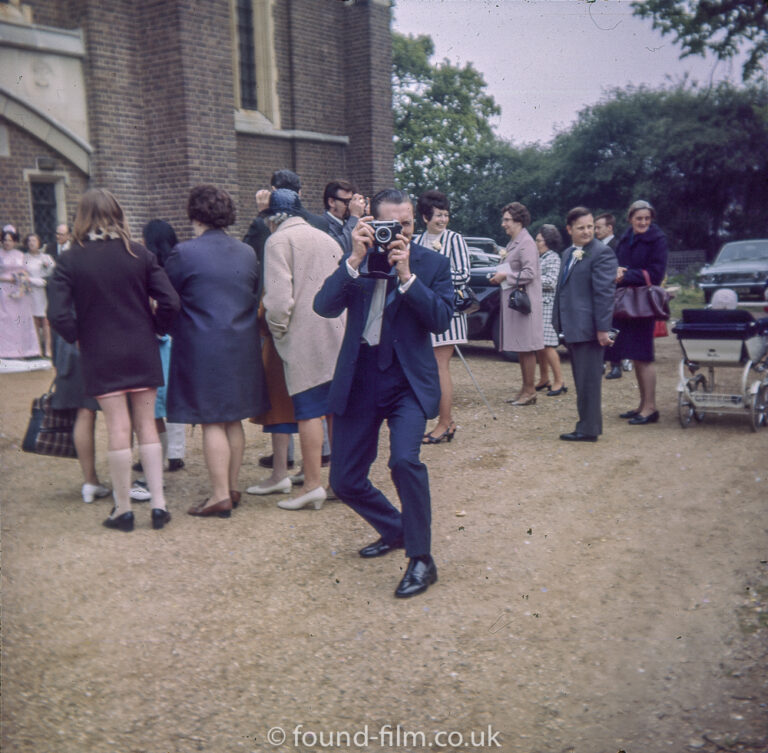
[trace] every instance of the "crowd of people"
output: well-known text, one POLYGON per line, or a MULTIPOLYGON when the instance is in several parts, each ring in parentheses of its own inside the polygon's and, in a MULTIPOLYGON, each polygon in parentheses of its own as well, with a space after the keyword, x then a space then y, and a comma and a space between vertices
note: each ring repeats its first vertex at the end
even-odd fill
MULTIPOLYGON (((136 525, 131 501, 151 500, 151 526, 161 530, 170 520, 162 485, 165 460, 170 471, 184 467, 183 425, 201 424, 203 455, 209 478, 209 493, 186 511, 194 517, 227 518, 241 502, 240 473, 245 445, 244 418, 260 424, 272 437, 272 454, 259 462, 272 472, 245 490, 257 495, 298 493, 277 503, 282 509, 321 508, 328 496, 337 496, 370 523, 380 538, 359 551, 363 558, 377 557, 403 547, 410 563, 395 593, 402 598, 421 593, 438 578, 430 550, 430 502, 427 469, 420 459, 420 445, 452 441, 458 428, 452 413, 451 359, 455 346, 467 342, 467 315, 453 306, 470 284, 468 247, 460 234, 448 229, 451 203, 439 190, 426 191, 414 206, 407 193, 389 188, 368 200, 345 180, 330 181, 324 192, 324 215, 314 215, 302 206, 300 178, 290 170, 279 170, 255 197, 259 213, 241 242, 226 231, 237 219, 229 193, 213 185, 199 185, 190 192, 186 206, 194 237, 180 242, 169 223, 155 219, 144 227, 142 244, 133 240, 119 200, 104 189, 90 189, 81 198, 72 229, 58 227, 56 249, 44 250, 36 233, 25 237, 23 253, 15 226, 5 225, 0 253, 1 357, 54 356, 56 370, 55 407, 78 408, 74 437, 84 478, 82 494, 85 503, 112 494, 115 504, 104 526, 129 533, 136 525), (400 502, 400 510, 368 480, 384 420, 390 430, 390 470, 400 502), (96 475, 94 430, 97 409, 105 416, 111 491, 96 475), (299 434, 302 468, 293 470, 292 435, 299 434), (329 486, 323 486, 321 468, 330 461, 329 486), (144 475, 141 485, 132 484, 131 473, 138 468, 144 475), (134 434, 141 462, 132 467, 134 434), (416 215, 425 229, 415 234, 416 215)), ((579 419, 574 431, 560 435, 564 441, 596 441, 602 430, 601 389, 604 361, 615 364, 631 358, 640 390, 640 403, 622 414, 633 426, 657 422, 652 320, 613 321, 614 287, 662 283, 668 250, 651 205, 639 200, 628 209, 628 227, 612 248, 615 219, 577 206, 565 218, 571 243, 561 254, 563 239, 555 225, 543 224, 531 235, 531 214, 519 201, 504 205, 501 224, 510 241, 491 282, 500 286, 500 350, 518 352, 522 382, 507 402, 516 407, 534 406, 540 394, 556 398, 568 392, 557 348, 564 341, 570 353, 579 419)))

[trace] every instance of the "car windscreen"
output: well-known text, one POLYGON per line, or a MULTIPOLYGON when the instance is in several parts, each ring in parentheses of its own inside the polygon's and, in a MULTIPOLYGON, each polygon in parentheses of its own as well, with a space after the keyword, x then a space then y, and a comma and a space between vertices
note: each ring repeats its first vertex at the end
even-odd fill
POLYGON ((745 242, 730 243, 725 245, 722 249, 716 260, 716 264, 726 263, 738 261, 768 260, 768 239, 745 242))

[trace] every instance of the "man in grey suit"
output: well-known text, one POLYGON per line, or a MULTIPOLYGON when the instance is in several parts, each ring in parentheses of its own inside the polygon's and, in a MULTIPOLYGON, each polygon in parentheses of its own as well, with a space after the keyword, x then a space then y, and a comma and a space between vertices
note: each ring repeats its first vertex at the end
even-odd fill
POLYGON ((560 435, 560 440, 595 442, 602 431, 601 395, 603 351, 612 341, 611 334, 617 261, 613 251, 594 237, 594 221, 591 211, 584 207, 576 207, 567 214, 567 228, 573 244, 565 251, 554 303, 553 322, 556 332, 562 332, 570 353, 574 381, 577 393, 577 406, 579 418, 575 431, 560 435))
POLYGON ((352 184, 344 180, 335 180, 328 183, 325 188, 323 200, 326 211, 320 218, 319 228, 333 237, 342 247, 345 253, 352 253, 351 231, 365 211, 365 198, 357 192, 352 184))

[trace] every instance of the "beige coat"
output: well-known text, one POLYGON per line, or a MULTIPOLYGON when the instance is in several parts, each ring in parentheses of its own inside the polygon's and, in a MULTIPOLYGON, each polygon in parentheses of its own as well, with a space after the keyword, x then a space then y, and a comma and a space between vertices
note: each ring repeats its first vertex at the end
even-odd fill
POLYGON ((327 277, 336 270, 342 255, 341 246, 327 234, 311 226, 302 217, 291 217, 283 222, 268 239, 265 246, 264 304, 266 321, 278 352, 283 361, 288 392, 293 395, 330 381, 333 375, 345 328, 345 314, 333 320, 324 318, 313 312, 314 297, 327 277))
POLYGON ((507 246, 507 254, 503 262, 497 269, 508 276, 502 284, 500 307, 500 323, 501 329, 500 350, 505 351, 528 352, 541 350, 544 346, 542 291, 541 273, 538 252, 533 239, 524 227, 514 240, 510 240, 507 246), (512 289, 518 283, 518 274, 520 286, 525 288, 531 303, 531 314, 522 314, 508 307, 508 300, 512 289))

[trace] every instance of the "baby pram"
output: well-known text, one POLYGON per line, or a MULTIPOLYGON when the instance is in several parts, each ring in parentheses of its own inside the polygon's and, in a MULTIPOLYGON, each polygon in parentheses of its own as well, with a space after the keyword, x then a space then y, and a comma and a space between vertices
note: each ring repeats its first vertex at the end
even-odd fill
POLYGON ((678 390, 679 421, 682 427, 687 428, 694 421, 701 422, 706 414, 738 414, 750 417, 753 432, 768 424, 768 317, 756 321, 750 312, 742 310, 725 310, 687 309, 682 311, 682 319, 672 328, 679 340, 683 354, 680 366, 678 390), (722 367, 741 369, 738 392, 723 391, 721 374, 716 381, 716 370, 722 367), (707 368, 708 376, 698 371, 707 368))

